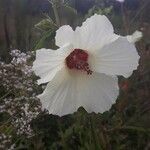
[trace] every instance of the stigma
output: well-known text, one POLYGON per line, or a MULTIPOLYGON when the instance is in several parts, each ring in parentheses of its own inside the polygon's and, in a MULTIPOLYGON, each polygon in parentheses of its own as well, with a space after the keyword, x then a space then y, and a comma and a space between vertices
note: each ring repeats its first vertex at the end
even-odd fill
POLYGON ((92 72, 89 67, 88 60, 89 55, 88 54, 85 50, 79 49, 75 49, 66 57, 65 62, 66 60, 66 64, 69 69, 73 69, 77 70, 86 71, 89 76, 90 74, 91 76, 92 72))

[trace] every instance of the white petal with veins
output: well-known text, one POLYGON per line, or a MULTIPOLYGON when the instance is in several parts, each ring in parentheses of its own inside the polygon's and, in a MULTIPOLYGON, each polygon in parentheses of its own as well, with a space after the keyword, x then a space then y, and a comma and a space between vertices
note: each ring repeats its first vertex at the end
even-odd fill
POLYGON ((81 27, 77 27, 75 31, 74 41, 73 45, 75 46, 73 47, 79 48, 84 50, 88 50, 90 51, 99 49, 108 44, 116 40, 119 36, 115 34, 114 35, 114 30, 112 25, 110 21, 108 20, 106 16, 102 15, 99 15, 95 14, 95 15, 89 18, 84 22, 83 23, 81 27))
POLYGON ((61 27, 56 31, 56 35, 55 39, 56 45, 60 47, 65 45, 67 43, 72 43, 74 38, 74 32, 70 26, 69 25, 65 25, 61 27))
POLYGON ((76 75, 74 76, 70 75, 72 74, 67 74, 67 70, 66 72, 63 68, 47 86, 45 90, 39 97, 41 99, 42 105, 45 108, 50 112, 48 113, 56 114, 60 116, 72 113, 77 110, 80 106, 82 106, 89 112, 99 112, 103 113, 104 111, 109 110, 112 105, 115 101, 118 95, 119 91, 118 86, 118 82, 117 77, 111 77, 104 74, 95 73, 90 76, 88 76, 84 73, 72 73, 76 75))
POLYGON ((39 76, 40 76, 41 79, 38 80, 38 84, 46 83, 47 82, 51 81, 59 70, 64 67, 65 63, 65 59, 70 52, 71 52, 72 48, 72 46, 67 44, 67 45, 64 46, 57 50, 46 49, 44 48, 41 49, 36 51, 36 59, 33 64, 33 69, 36 75, 39 76))
POLYGON ((125 77, 126 77, 130 76, 132 71, 136 69, 137 69, 139 58, 139 56, 134 45, 128 41, 125 37, 120 37, 119 39, 101 49, 94 54, 90 57, 88 58, 91 58, 89 63, 90 63, 93 70, 100 73, 104 73, 108 75, 122 75, 125 77))
POLYGON ((55 39, 56 41, 56 45, 61 47, 62 46, 67 43, 71 43, 74 47, 74 48, 78 48, 91 51, 92 50, 96 50, 103 47, 103 46, 108 44, 116 40, 119 36, 115 34, 114 35, 114 30, 112 25, 110 21, 108 20, 106 16, 102 15, 99 15, 95 14, 95 15, 89 18, 84 22, 83 23, 81 27, 77 27, 75 31, 73 31, 71 27, 69 25, 65 25, 61 27, 56 31, 56 35, 55 39))

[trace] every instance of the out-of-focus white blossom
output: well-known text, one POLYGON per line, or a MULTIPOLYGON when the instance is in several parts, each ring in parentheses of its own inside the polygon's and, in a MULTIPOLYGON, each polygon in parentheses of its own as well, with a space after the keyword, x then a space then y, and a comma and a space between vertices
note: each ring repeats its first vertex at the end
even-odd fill
POLYGON ((126 0, 115 0, 121 3, 122 3, 126 0))

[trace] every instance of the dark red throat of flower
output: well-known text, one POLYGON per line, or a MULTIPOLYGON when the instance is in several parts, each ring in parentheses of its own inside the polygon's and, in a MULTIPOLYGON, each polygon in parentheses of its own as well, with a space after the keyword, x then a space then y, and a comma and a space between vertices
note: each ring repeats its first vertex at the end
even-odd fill
POLYGON ((81 49, 74 49, 74 51, 69 54, 66 58, 66 64, 69 69, 74 69, 84 71, 86 71, 88 75, 92 74, 92 72, 89 67, 88 60, 88 55, 89 57, 88 53, 85 53, 87 52, 81 49))

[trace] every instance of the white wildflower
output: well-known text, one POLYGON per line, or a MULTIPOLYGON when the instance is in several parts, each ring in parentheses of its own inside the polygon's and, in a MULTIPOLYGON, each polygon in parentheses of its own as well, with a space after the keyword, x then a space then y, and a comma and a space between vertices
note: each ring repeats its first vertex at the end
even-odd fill
POLYGON ((96 15, 89 18, 83 23, 81 27, 77 27, 74 32, 69 25, 65 25, 59 28, 56 33, 56 45, 60 47, 58 50, 54 51, 50 49, 46 49, 44 48, 36 51, 36 59, 33 64, 33 69, 37 75, 41 78, 38 82, 40 84, 49 82, 46 88, 42 94, 38 96, 41 100, 43 107, 47 109, 49 113, 56 114, 61 116, 67 114, 72 113, 78 109, 78 107, 82 106, 89 112, 98 112, 102 113, 110 108, 115 101, 118 96, 119 92, 117 75, 121 75, 125 77, 129 77, 132 71, 136 69, 138 65, 139 56, 134 45, 128 41, 126 37, 119 36, 114 33, 114 30, 112 25, 105 15, 96 15))

